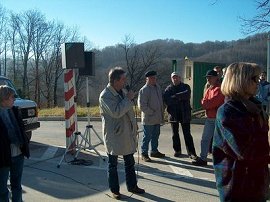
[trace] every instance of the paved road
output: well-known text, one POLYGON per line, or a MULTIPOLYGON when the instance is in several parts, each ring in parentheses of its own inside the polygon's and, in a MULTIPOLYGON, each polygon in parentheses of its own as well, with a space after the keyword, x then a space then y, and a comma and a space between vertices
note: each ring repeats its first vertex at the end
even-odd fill
MULTIPOLYGON (((94 148, 102 155, 102 159, 97 154, 92 148, 90 151, 82 151, 78 153, 78 159, 84 160, 85 165, 73 165, 69 162, 74 159, 74 155, 67 154, 58 169, 57 166, 65 150, 65 122, 61 121, 41 121, 41 128, 33 133, 31 144, 31 158, 25 161, 23 180, 24 201, 62 201, 66 200, 73 201, 111 201, 110 192, 108 189, 106 177, 106 156, 104 152, 104 146, 100 145, 94 148)), ((218 194, 215 187, 215 180, 211 161, 207 167, 196 167, 191 164, 191 160, 186 156, 182 158, 174 158, 171 139, 171 131, 170 126, 166 124, 161 128, 160 145, 159 150, 167 155, 165 159, 153 159, 155 162, 148 163, 142 162, 136 158, 137 164, 139 186, 146 189, 147 193, 141 196, 136 195, 132 195, 126 190, 125 184, 123 162, 120 157, 119 170, 119 179, 121 183, 121 192, 124 196, 123 201, 194 201, 198 202, 209 201, 213 202, 218 201, 218 194)), ((191 129, 194 139, 196 149, 198 154, 200 153, 200 139, 203 125, 197 125, 193 124, 191 129)), ((101 136, 101 123, 97 121, 91 123, 98 136, 101 136)), ((93 130, 90 130, 91 141, 92 145, 98 144, 99 140, 93 130)), ((84 133, 87 122, 79 122, 79 131, 84 133)), ((186 153, 184 144, 182 144, 183 153, 186 153)), ((182 143, 184 143, 182 135, 181 137, 182 143)))

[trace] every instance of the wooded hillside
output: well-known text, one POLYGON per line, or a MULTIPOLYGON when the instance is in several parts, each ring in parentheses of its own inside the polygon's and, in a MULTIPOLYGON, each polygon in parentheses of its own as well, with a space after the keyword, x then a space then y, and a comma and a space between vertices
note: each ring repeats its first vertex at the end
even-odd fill
MULTIPOLYGON (((130 87, 137 92, 145 82, 144 73, 150 69, 158 71, 158 81, 164 89, 170 82, 170 75, 172 68, 172 60, 177 60, 179 66, 186 56, 193 61, 199 61, 228 64, 240 61, 253 62, 257 63, 266 69, 267 55, 267 33, 258 34, 242 39, 235 41, 207 41, 203 43, 184 43, 183 41, 174 39, 157 39, 141 44, 136 44, 131 36, 125 36, 123 42, 114 46, 106 47, 101 50, 93 49, 87 37, 81 37, 76 28, 67 26, 59 22, 53 21, 48 21, 44 15, 36 10, 29 10, 19 14, 6 11, 3 7, 0 6, 0 74, 6 76, 12 80, 20 91, 22 96, 36 101, 39 107, 46 107, 63 106, 64 102, 63 77, 63 71, 61 63, 61 51, 60 47, 62 43, 71 42, 83 42, 85 46, 85 51, 94 51, 96 56, 96 75, 90 77, 90 104, 96 106, 99 94, 106 85, 108 80, 107 75, 109 69, 116 66, 120 66, 127 70, 130 87)), ((86 105, 85 79, 77 76, 78 105, 86 105)))

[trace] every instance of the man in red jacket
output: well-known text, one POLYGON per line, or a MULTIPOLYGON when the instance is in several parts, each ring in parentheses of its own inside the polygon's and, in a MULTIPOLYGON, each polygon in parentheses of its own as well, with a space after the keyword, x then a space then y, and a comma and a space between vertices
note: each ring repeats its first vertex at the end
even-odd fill
POLYGON ((201 101, 202 106, 206 111, 206 115, 207 119, 206 119, 204 128, 201 141, 201 150, 200 157, 193 161, 192 162, 193 165, 200 166, 206 166, 207 164, 207 156, 212 136, 213 137, 215 126, 215 122, 217 110, 224 102, 224 96, 221 92, 219 78, 217 72, 213 70, 209 70, 206 74, 206 79, 210 86, 206 91, 202 100, 201 101))

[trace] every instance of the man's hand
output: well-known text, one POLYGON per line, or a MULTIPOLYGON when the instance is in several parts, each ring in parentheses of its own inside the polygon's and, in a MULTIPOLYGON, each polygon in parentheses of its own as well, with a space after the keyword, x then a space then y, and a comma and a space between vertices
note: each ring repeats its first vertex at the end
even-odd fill
POLYGON ((127 92, 127 96, 129 100, 133 100, 135 96, 135 93, 131 90, 127 92))

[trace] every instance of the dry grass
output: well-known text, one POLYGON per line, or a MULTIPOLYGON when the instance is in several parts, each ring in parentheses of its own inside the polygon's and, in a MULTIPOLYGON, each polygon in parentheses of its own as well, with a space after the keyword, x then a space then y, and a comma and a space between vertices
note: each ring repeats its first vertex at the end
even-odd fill
MULTIPOLYGON (((65 112, 65 111, 64 107, 56 107, 54 108, 40 109, 39 112, 39 117, 54 116, 64 116, 65 112)), ((83 117, 87 116, 88 112, 88 108, 86 107, 82 107, 78 106, 77 109, 77 115, 81 117, 83 117)), ((98 106, 94 106, 89 108, 89 112, 91 116, 96 117, 100 116, 99 108, 98 106)))
MULTIPOLYGON (((41 117, 58 116, 64 117, 65 111, 64 107, 56 107, 54 108, 49 108, 39 109, 38 116, 41 117)), ((77 108, 77 116, 80 117, 86 117, 88 114, 88 109, 87 107, 83 107, 79 106, 77 108)), ((93 106, 89 108, 89 114, 90 112, 91 117, 100 117, 100 111, 98 106, 93 106)), ((136 117, 140 117, 141 116, 140 112, 137 107, 135 108, 134 106, 134 110, 137 110, 136 117)), ((164 115, 165 120, 167 120, 167 112, 165 112, 164 115)))

